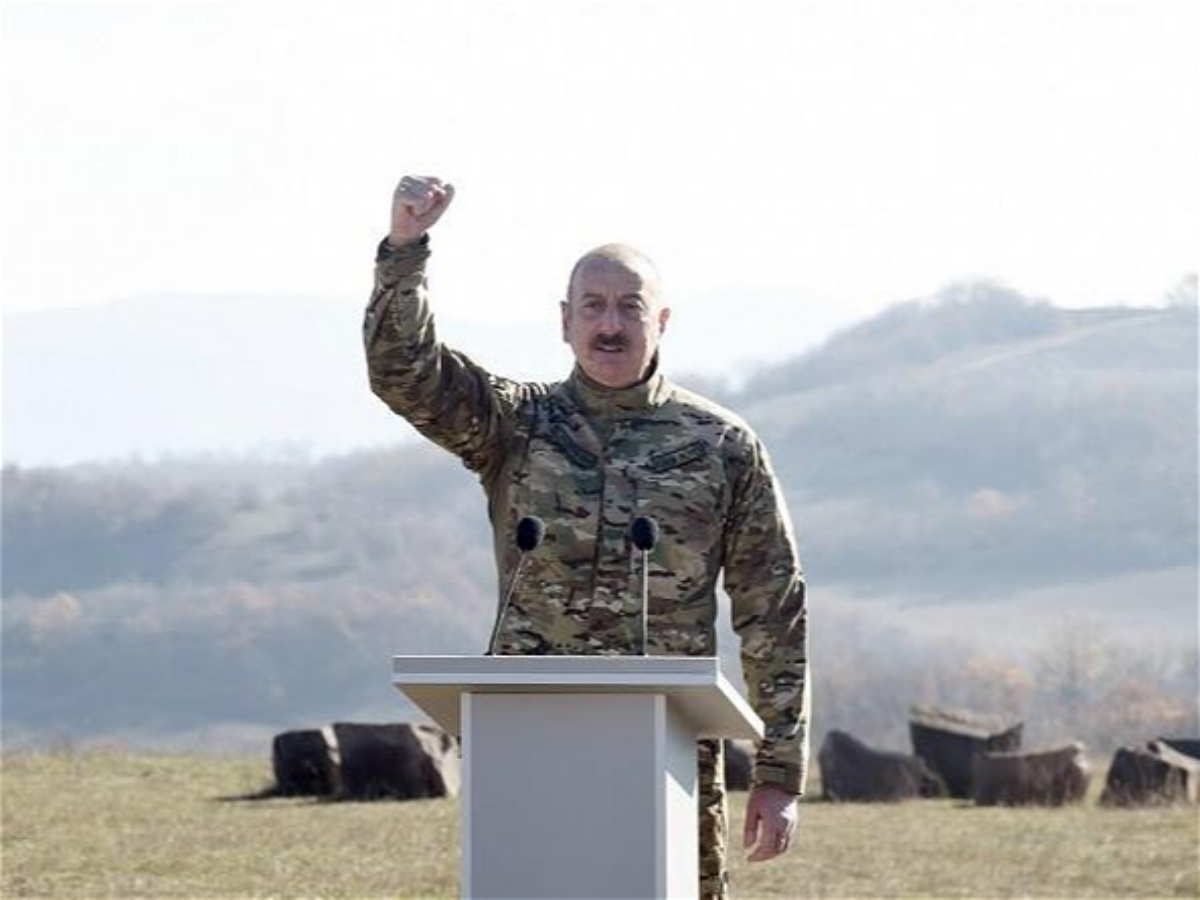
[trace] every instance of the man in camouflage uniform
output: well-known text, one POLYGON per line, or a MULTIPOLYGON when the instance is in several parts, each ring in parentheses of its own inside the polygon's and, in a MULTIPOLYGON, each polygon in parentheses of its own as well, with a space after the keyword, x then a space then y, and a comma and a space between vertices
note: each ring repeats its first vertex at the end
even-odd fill
MULTIPOLYGON (((393 197, 392 229, 378 250, 375 287, 363 324, 371 387, 388 406, 478 474, 488 497, 500 585, 508 586, 519 559, 514 535, 520 518, 535 515, 548 524, 543 543, 527 555, 496 631, 495 652, 505 654, 634 654, 643 650, 639 554, 631 547, 630 524, 638 516, 654 517, 662 532, 649 560, 648 654, 717 656, 715 628, 717 577, 729 593, 750 702, 767 727, 755 765, 743 839, 754 861, 768 860, 788 848, 796 823, 796 798, 803 790, 807 755, 805 589, 788 516, 763 447, 744 421, 718 406, 667 381, 658 369, 658 341, 670 315, 650 260, 628 247, 612 244, 584 255, 570 275, 567 300, 562 303, 563 335, 575 354, 577 366, 564 383, 524 384, 495 376, 438 342, 426 294, 427 232, 453 198, 453 188, 435 178, 404 178, 393 197)), ((702 741, 699 748, 701 897, 726 897, 726 814, 720 741, 702 741)))

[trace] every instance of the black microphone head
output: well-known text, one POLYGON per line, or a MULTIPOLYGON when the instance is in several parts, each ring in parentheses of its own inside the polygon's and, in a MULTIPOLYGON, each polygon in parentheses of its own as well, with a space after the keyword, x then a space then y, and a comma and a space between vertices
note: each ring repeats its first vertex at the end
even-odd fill
POLYGON ((521 552, 526 553, 535 549, 541 542, 545 534, 545 524, 539 517, 527 516, 519 520, 516 529, 516 544, 521 552))
POLYGON ((649 551, 653 549, 659 538, 659 526, 655 519, 649 517, 639 516, 631 524, 630 530, 632 541, 637 549, 643 551, 649 551))

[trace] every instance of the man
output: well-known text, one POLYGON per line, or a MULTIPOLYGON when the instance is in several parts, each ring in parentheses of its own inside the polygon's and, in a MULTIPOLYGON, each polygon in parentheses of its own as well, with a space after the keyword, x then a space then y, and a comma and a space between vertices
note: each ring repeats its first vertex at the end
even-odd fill
MULTIPOLYGON (((495 630, 495 652, 510 654, 625 654, 642 652, 641 593, 629 525, 638 516, 654 517, 662 534, 651 555, 647 650, 652 655, 715 655, 716 584, 721 574, 729 596, 751 703, 766 725, 747 808, 744 839, 752 861, 768 860, 788 849, 796 824, 796 798, 802 792, 807 759, 805 592, 790 523, 763 447, 746 424, 731 413, 668 382, 659 371, 659 342, 670 317, 653 264, 633 248, 611 244, 586 254, 574 267, 561 308, 563 337, 575 355, 577 366, 565 382, 547 385, 520 383, 492 375, 437 340, 426 294, 427 233, 453 200, 453 187, 435 178, 404 177, 394 194, 391 231, 378 250, 375 287, 363 324, 371 387, 388 406, 478 474, 488 497, 500 586, 509 586, 519 557, 514 538, 518 520, 533 515, 548 523, 544 541, 526 557, 495 630)), ((702 741, 699 749, 701 897, 726 897, 725 804, 720 741, 702 741)))

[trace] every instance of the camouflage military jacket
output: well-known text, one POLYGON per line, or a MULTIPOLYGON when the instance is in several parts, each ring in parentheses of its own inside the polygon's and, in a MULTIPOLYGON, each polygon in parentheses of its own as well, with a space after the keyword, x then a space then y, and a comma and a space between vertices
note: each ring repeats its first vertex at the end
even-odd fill
POLYGON ((395 250, 381 243, 374 291, 363 322, 371 388, 391 408, 477 473, 487 494, 501 591, 508 587, 519 558, 514 534, 520 517, 537 516, 547 524, 544 540, 523 562, 497 633, 496 652, 519 654, 630 654, 642 650, 641 554, 631 546, 630 523, 639 514, 655 518, 662 532, 649 560, 648 649, 651 655, 717 655, 715 627, 718 578, 729 595, 750 702, 767 726, 755 767, 755 781, 802 792, 807 754, 805 591, 790 522, 763 447, 745 423, 721 407, 668 382, 658 371, 635 387, 614 391, 593 383, 578 369, 557 385, 521 383, 495 376, 438 341, 427 300, 424 264, 429 252, 425 241, 395 250))

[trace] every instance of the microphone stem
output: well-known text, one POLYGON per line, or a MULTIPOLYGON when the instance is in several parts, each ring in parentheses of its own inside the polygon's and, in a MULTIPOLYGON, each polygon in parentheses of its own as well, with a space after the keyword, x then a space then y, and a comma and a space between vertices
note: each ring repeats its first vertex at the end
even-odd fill
POLYGON ((502 623, 515 590, 516 585, 527 554, 522 551, 506 591, 505 597, 494 624, 485 655, 490 656, 495 654, 495 645, 502 623))
POLYGON ((641 642, 642 656, 648 656, 648 562, 649 552, 644 549, 641 553, 642 570, 641 574, 642 612, 641 620, 642 628, 641 642))

